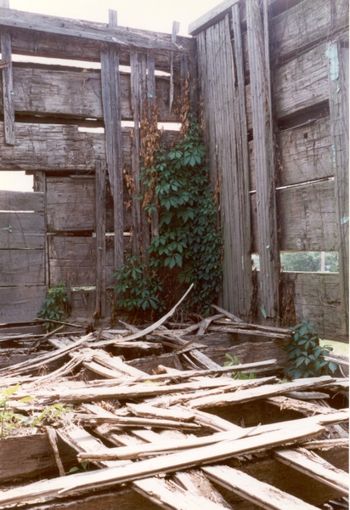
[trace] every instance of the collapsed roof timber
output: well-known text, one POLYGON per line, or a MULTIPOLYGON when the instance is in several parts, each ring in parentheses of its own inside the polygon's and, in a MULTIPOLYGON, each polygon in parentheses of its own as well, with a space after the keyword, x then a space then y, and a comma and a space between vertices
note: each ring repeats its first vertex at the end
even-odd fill
MULTIPOLYGON (((331 499, 341 499, 348 492, 348 476, 342 469, 346 460, 348 410, 331 408, 328 398, 347 391, 348 380, 326 376, 282 382, 276 376, 280 363, 275 359, 256 361, 252 357, 254 342, 242 345, 241 356, 254 361, 225 368, 216 362, 227 352, 236 353, 238 348, 224 336, 210 352, 213 337, 209 328, 227 330, 249 327, 218 314, 200 323, 172 328, 157 324, 144 330, 106 330, 78 337, 73 335, 48 338, 51 349, 33 359, 0 370, 0 386, 18 388, 9 397, 7 406, 21 414, 40 415, 45 407, 56 402, 68 407, 55 419, 57 428, 46 427, 46 434, 38 434, 34 427, 27 436, 0 440, 1 481, 18 481, 15 487, 4 489, 0 494, 0 508, 24 506, 35 509, 54 508, 112 508, 118 501, 125 509, 152 508, 196 509, 253 508, 313 508, 331 499), (151 356, 125 362, 121 353, 129 357, 131 349, 151 356), (70 474, 70 468, 80 463, 89 462, 86 473, 70 474), (45 476, 51 472, 51 479, 32 483, 28 478, 45 476), (232 378, 231 374, 253 373, 248 379, 232 378), (309 490, 306 476, 313 480, 313 491, 309 490), (30 459, 41 450, 35 463, 30 459), (148 373, 152 367, 157 367, 156 373, 148 373), (47 458, 47 447, 54 453, 47 458), (61 476, 54 478, 56 470, 61 476), (211 351, 214 359, 207 357, 211 351)), ((288 339, 289 331, 271 328, 270 333, 276 342, 274 352, 281 361, 281 341, 288 339)), ((256 337, 269 331, 255 329, 256 337)))

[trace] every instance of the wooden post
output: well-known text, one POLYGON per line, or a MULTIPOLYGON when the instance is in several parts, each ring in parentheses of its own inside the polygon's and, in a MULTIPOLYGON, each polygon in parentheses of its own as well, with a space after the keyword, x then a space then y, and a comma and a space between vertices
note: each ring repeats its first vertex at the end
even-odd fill
POLYGON ((235 156, 236 160, 234 186, 234 195, 232 199, 232 220, 235 224, 235 232, 234 236, 236 240, 233 247, 232 260, 234 283, 234 307, 233 312, 247 319, 251 311, 252 291, 251 233, 249 170, 248 136, 246 112, 245 95, 244 65, 240 15, 240 4, 235 4, 232 8, 232 29, 234 38, 233 45, 233 53, 236 73, 235 80, 236 84, 234 90, 234 116, 235 156))
MULTIPOLYGON (((12 60, 11 38, 10 33, 6 30, 2 28, 0 36, 0 43, 2 58, 2 63, 4 67, 1 66, 2 73, 3 103, 4 127, 5 143, 8 145, 15 145, 15 113, 13 95, 13 83, 12 60)), ((0 7, 9 8, 9 0, 0 0, 0 7)))
POLYGON ((259 0, 251 0, 246 3, 247 9, 247 23, 248 49, 250 72, 251 94, 253 129, 253 142, 257 184, 256 185, 258 238, 258 245, 260 260, 260 295, 263 315, 268 318, 277 319, 279 314, 279 256, 277 230, 275 186, 275 170, 271 96, 270 70, 268 39, 267 7, 265 5, 265 23, 262 17, 259 0))
POLYGON ((141 239, 141 205, 139 197, 140 193, 140 74, 138 53, 135 51, 130 52, 131 80, 131 106, 133 115, 134 127, 134 131, 132 139, 132 152, 131 156, 132 172, 132 177, 134 185, 134 188, 132 200, 132 221, 133 225, 132 234, 132 252, 134 256, 140 255, 141 239))
POLYGON ((339 272, 343 306, 343 310, 346 322, 346 329, 348 328, 349 292, 349 198, 348 194, 349 182, 348 174, 349 166, 349 149, 348 145, 349 133, 349 101, 348 97, 349 77, 349 47, 340 39, 329 44, 327 53, 329 61, 329 89, 330 93, 329 97, 333 160, 335 180, 335 193, 339 246, 339 272))
MULTIPOLYGON (((124 257, 124 239, 123 235, 124 231, 123 179, 122 156, 121 127, 120 83, 119 62, 119 57, 118 50, 114 47, 109 46, 101 52, 101 72, 102 94, 103 112, 105 128, 106 150, 106 157, 109 179, 114 202, 114 265, 117 270, 123 265, 124 257)), ((113 25, 116 18, 116 14, 109 10, 109 16, 110 26, 115 26, 113 25)))
POLYGON ((105 279, 106 251, 105 237, 106 211, 106 167, 105 162, 97 161, 95 173, 95 206, 96 210, 95 214, 96 222, 95 226, 96 236, 96 300, 95 313, 97 317, 103 317, 105 313, 106 298, 105 294, 106 290, 105 279))

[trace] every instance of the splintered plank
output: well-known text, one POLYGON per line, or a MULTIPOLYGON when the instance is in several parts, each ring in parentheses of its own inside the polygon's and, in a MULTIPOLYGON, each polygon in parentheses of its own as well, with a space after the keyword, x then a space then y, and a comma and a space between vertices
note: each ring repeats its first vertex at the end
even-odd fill
POLYGON ((44 213, 44 193, 38 192, 9 191, 4 191, 0 190, 0 210, 7 211, 28 211, 40 213, 44 213))
POLYGON ((336 380, 328 376, 323 376, 319 377, 301 379, 290 382, 278 384, 267 384, 256 388, 244 389, 238 390, 234 392, 228 392, 223 394, 200 397, 189 402, 189 406, 192 408, 201 408, 222 406, 246 402, 258 399, 287 393, 291 391, 324 386, 328 386, 331 382, 336 380))
POLYGON ((260 1, 252 0, 246 4, 247 15, 248 48, 250 71, 251 96, 254 144, 253 148, 257 182, 256 190, 257 198, 258 251, 260 258, 260 283, 261 303, 267 317, 274 318, 278 317, 279 301, 279 263, 275 187, 275 160, 273 138, 273 128, 271 98, 270 67, 269 56, 268 26, 267 12, 263 21, 260 9, 260 1))
POLYGON ((167 394, 175 392, 190 392, 197 389, 218 388, 237 388, 236 384, 229 381, 225 381, 218 379, 209 379, 204 381, 192 382, 182 384, 168 385, 158 385, 154 384, 150 385, 140 384, 138 385, 109 387, 93 388, 85 387, 71 390, 63 389, 57 394, 54 392, 41 392, 40 395, 44 400, 53 401, 58 400, 62 402, 82 402, 100 400, 111 398, 118 399, 141 398, 167 394))
POLYGON ((22 487, 3 491, 0 495, 0 506, 10 506, 29 503, 35 501, 46 501, 56 497, 64 497, 86 493, 97 487, 101 489, 109 486, 132 481, 161 473, 175 472, 177 470, 214 462, 226 459, 236 455, 273 447, 285 443, 321 433, 324 429, 314 424, 310 424, 299 429, 293 427, 256 436, 233 441, 222 442, 213 446, 207 446, 138 462, 120 467, 112 467, 93 472, 81 473, 35 483, 22 487))
MULTIPOLYGON (((158 478, 149 478, 135 481, 132 484, 133 489, 143 495, 148 499, 155 502, 162 508, 168 509, 169 507, 175 510, 184 510, 188 508, 195 510, 200 510, 203 508, 208 508, 208 510, 224 510, 224 506, 206 497, 193 495, 191 491, 186 490, 176 484, 171 480, 165 480, 158 478)), ((101 427, 97 427, 96 432, 102 436, 107 437, 109 441, 116 444, 129 445, 137 445, 141 441, 135 436, 118 433, 107 432, 101 427)), ((108 417, 116 416, 113 413, 93 404, 88 404, 83 407, 93 414, 93 416, 108 417)), ((158 436, 153 432, 144 430, 139 432, 143 440, 148 441, 150 437, 158 436)), ((105 450, 108 455, 110 449, 105 446, 105 450)), ((216 492, 212 486, 212 491, 216 496, 216 492)), ((220 501, 220 494, 216 499, 220 501)), ((145 446, 143 441, 141 445, 145 446)), ((101 461, 102 465, 105 462, 101 461)))
POLYGON ((277 459, 287 465, 302 472, 324 484, 325 484, 335 489, 344 495, 348 495, 349 491, 349 475, 344 471, 337 468, 316 454, 303 449, 298 449, 296 450, 277 450, 274 454, 277 459))
POLYGON ((235 492, 244 499, 248 500, 262 508, 269 510, 278 510, 282 509, 295 510, 316 510, 316 507, 301 500, 264 482, 262 482, 247 474, 235 468, 223 465, 211 466, 202 468, 212 481, 222 486, 226 489, 235 492))

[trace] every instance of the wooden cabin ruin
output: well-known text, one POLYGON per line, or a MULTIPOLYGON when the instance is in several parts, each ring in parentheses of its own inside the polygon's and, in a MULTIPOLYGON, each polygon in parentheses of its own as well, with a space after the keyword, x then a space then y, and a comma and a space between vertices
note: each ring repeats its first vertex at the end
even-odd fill
POLYGON ((348 111, 349 9, 347 0, 226 0, 191 24, 189 37, 179 36, 177 23, 169 34, 118 26, 116 12, 110 10, 108 24, 42 15, 10 9, 8 0, 0 0, 0 172, 32 175, 34 192, 0 191, 0 509, 19 507, 28 510, 166 509, 183 510, 347 508, 348 485, 347 361, 334 374, 285 381, 286 348, 292 337, 291 327, 304 320, 314 322, 320 338, 348 342, 348 111), (148 218, 141 204, 143 160, 150 133, 166 148, 172 148, 190 113, 198 118, 203 131, 210 179, 223 239, 223 285, 214 316, 179 322, 178 303, 158 321, 148 326, 109 323, 114 301, 113 274, 131 256, 145 254, 157 229, 157 217, 148 218), (49 289, 62 284, 69 290, 71 316, 53 332, 44 331, 37 317, 49 289), (284 254, 311 252, 337 254, 338 271, 284 269, 284 254))

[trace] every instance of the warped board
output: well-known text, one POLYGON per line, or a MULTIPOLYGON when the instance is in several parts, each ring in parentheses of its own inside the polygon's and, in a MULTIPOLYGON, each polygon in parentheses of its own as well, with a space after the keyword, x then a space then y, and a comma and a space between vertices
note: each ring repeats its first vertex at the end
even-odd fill
MULTIPOLYGON (((14 102, 15 111, 22 113, 41 114, 79 118, 93 118, 103 120, 101 80, 100 71, 74 68, 62 68, 62 70, 49 66, 23 65, 15 64, 13 68, 14 102)), ((160 77, 156 76, 156 101, 159 122, 179 122, 180 118, 169 105, 170 90, 169 77, 160 77)), ((120 83, 121 119, 126 120, 133 120, 130 96, 130 74, 120 73, 120 83)), ((176 82, 174 89, 175 104, 179 101, 180 88, 176 82)), ((2 110, 2 103, 0 99, 0 113, 2 110)), ((2 97, 2 88, 0 84, 0 93, 2 97)))
MULTIPOLYGON (((41 171, 84 171, 95 170, 97 158, 105 159, 105 150, 104 133, 79 131, 76 125, 48 124, 16 123, 16 146, 2 145, 3 133, 3 123, 0 121, 0 170, 23 170, 31 172, 41 171)), ((123 163, 125 167, 131 166, 131 128, 123 128, 122 133, 122 149, 123 163)), ((164 131, 160 137, 165 146, 171 144, 177 136, 178 131, 164 131)))
POLYGON ((44 301, 47 290, 45 286, 23 286, 19 287, 0 287, 0 322, 19 322, 30 321, 36 318, 39 311, 44 301))
MULTIPOLYGON (((329 117, 325 117, 320 119, 312 121, 304 125, 280 131, 277 135, 277 141, 280 152, 280 159, 277 170, 277 186, 283 186, 305 182, 325 177, 331 177, 334 173, 332 159, 332 144, 331 139, 329 117)), ((253 141, 249 143, 250 153, 250 190, 256 190, 256 177, 254 163, 254 159, 252 155, 253 149, 253 141)))
MULTIPOLYGON (((311 184, 277 190, 277 202, 279 237, 279 247, 281 251, 338 251, 334 194, 334 181, 321 181, 311 184)), ((257 250, 256 197, 254 193, 251 198, 252 212, 252 220, 254 236, 254 249, 257 250)))

